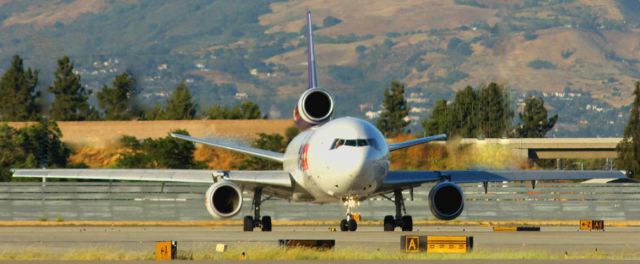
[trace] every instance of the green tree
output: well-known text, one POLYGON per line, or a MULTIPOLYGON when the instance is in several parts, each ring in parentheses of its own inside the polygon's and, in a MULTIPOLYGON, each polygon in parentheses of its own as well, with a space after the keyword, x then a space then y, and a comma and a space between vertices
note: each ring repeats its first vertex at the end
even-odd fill
POLYGON ((28 155, 32 155, 37 162, 37 165, 45 167, 66 167, 68 164, 68 159, 71 154, 71 150, 61 141, 62 133, 55 121, 41 120, 37 124, 23 128, 19 132, 22 138, 22 149, 28 155))
POLYGON ((449 134, 468 138, 475 137, 477 130, 477 112, 478 96, 475 90, 470 86, 468 86, 464 89, 457 92, 452 106, 451 121, 452 130, 449 134))
POLYGON ((212 120, 221 119, 257 119, 266 118, 266 116, 263 116, 259 107, 256 103, 249 101, 245 101, 231 108, 227 108, 223 106, 219 105, 214 105, 209 108, 206 113, 207 118, 212 120))
POLYGON ((220 105, 212 105, 207 111, 207 118, 210 119, 214 120, 235 119, 233 117, 233 113, 229 109, 224 107, 220 105))
MULTIPOLYGON (((284 152, 287 145, 283 136, 277 133, 271 134, 259 133, 258 138, 253 141, 252 146, 257 148, 269 150, 277 152, 284 152)), ((251 157, 242 161, 239 167, 244 170, 271 170, 282 169, 282 164, 264 159, 255 157, 251 157)))
POLYGON ((164 110, 161 104, 158 103, 153 107, 145 110, 143 114, 142 113, 142 118, 146 120, 158 120, 162 119, 164 114, 164 110))
POLYGON ((19 129, 11 128, 6 124, 0 125, 0 181, 9 181, 11 178, 10 168, 16 168, 53 167, 66 167, 68 164, 68 159, 71 153, 70 149, 61 141, 62 134, 56 123, 52 121, 41 121, 33 125, 19 129))
POLYGON ((288 127, 285 131, 285 145, 287 145, 299 134, 300 130, 296 127, 294 126, 290 126, 292 127, 288 127))
POLYGON ((125 135, 120 138, 120 146, 128 150, 128 152, 122 154, 116 161, 116 168, 153 168, 152 162, 150 157, 145 151, 142 146, 142 142, 134 137, 125 135))
POLYGON ((623 140, 617 145, 618 157, 615 164, 620 168, 626 170, 635 178, 640 178, 640 81, 635 83, 635 88, 634 92, 635 98, 631 107, 629 120, 626 127, 625 127, 623 140))
POLYGON ((97 119, 98 115, 97 111, 89 105, 87 101, 92 91, 85 89, 80 82, 81 78, 79 74, 74 73, 74 63, 66 56, 57 61, 57 68, 55 72, 55 79, 53 85, 49 87, 49 90, 55 97, 50 110, 50 117, 55 120, 74 121, 97 119))
POLYGON ((164 111, 163 118, 170 120, 192 120, 195 116, 196 110, 196 106, 193 102, 188 88, 183 81, 176 88, 168 100, 166 110, 164 111))
POLYGON ((530 97, 525 100, 525 105, 523 111, 519 115, 521 122, 516 129, 516 136, 522 138, 541 138, 545 137, 546 133, 552 129, 558 120, 558 116, 557 114, 549 118, 547 111, 544 105, 544 98, 530 97))
POLYGON ((481 137, 492 138, 497 138, 507 136, 507 133, 511 125, 511 121, 513 117, 513 112, 510 107, 507 93, 504 87, 495 83, 490 83, 490 84, 481 88, 479 93, 478 104, 478 119, 477 119, 479 130, 477 135, 481 137))
MULTIPOLYGON (((122 137, 120 141, 122 146, 129 149, 129 152, 123 154, 116 162, 116 166, 120 168, 173 168, 178 169, 203 168, 204 165, 195 161, 194 157, 195 145, 191 142, 174 138, 169 135, 167 137, 154 139, 148 138, 141 141, 134 137, 126 136, 122 137)), ((176 130, 171 132, 187 135, 190 135, 186 130, 176 130)))
POLYGON ((136 106, 135 97, 138 92, 135 79, 128 72, 123 72, 115 77, 111 89, 105 84, 101 91, 96 94, 100 108, 104 109, 105 119, 108 120, 127 120, 139 114, 136 106))
POLYGON ((386 137, 393 137, 403 133, 405 133, 405 127, 410 123, 404 119, 408 117, 409 109, 407 103, 404 97, 405 85, 395 80, 392 81, 390 89, 385 89, 384 93, 383 106, 382 112, 377 122, 377 126, 386 137))
POLYGON ((431 113, 431 118, 423 121, 422 126, 424 130, 426 135, 433 135, 445 133, 446 134, 451 135, 452 128, 451 123, 451 115, 452 111, 448 105, 446 100, 438 100, 435 105, 431 113))
POLYGON ((12 59, 10 68, 5 72, 0 80, 0 120, 7 121, 19 121, 36 120, 40 117, 41 111, 39 104, 40 93, 36 89, 38 82, 38 71, 35 71, 30 68, 25 71, 22 58, 15 54, 12 59))
POLYGON ((261 111, 259 107, 256 103, 249 101, 245 101, 237 105, 234 109, 234 114, 235 112, 237 118, 233 118, 236 119, 259 119, 263 118, 262 115, 261 111))
MULTIPOLYGON (((25 160, 26 156, 22 148, 22 138, 18 135, 18 131, 5 123, 0 125, 0 181, 5 182, 11 180, 11 174, 10 169, 13 167, 20 167, 25 160)), ((36 163, 33 160, 32 158, 32 163, 36 163)))

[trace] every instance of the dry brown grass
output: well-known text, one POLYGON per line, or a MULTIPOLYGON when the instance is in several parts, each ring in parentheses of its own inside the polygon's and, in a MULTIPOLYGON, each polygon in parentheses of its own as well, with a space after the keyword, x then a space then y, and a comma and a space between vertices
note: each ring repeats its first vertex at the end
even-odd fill
POLYGON ((609 19, 616 20, 625 20, 624 15, 620 11, 620 10, 616 5, 611 2, 607 1, 595 0, 580 0, 574 5, 579 6, 588 6, 598 11, 599 15, 600 15, 609 19))
MULTIPOLYGON (((393 152, 391 157, 392 169, 420 169, 424 170, 459 169, 472 169, 476 168, 499 169, 517 168, 522 169, 528 168, 528 162, 526 159, 513 154, 512 150, 508 147, 503 145, 489 144, 460 144, 457 139, 452 139, 444 143, 437 143, 425 144, 402 150, 393 152)), ((392 139, 391 142, 397 142, 409 140, 415 138, 413 135, 405 135, 392 139)))
POLYGON ((106 1, 100 0, 77 0, 69 3, 60 3, 53 6, 48 2, 45 4, 37 2, 28 7, 27 11, 20 13, 16 13, 4 20, 3 25, 5 27, 22 24, 29 24, 37 26, 52 26, 57 22, 61 22, 65 24, 72 22, 82 15, 90 13, 97 13, 107 7, 106 1))
MULTIPOLYGON (((634 84, 633 76, 627 73, 628 65, 605 58, 605 52, 612 51, 624 58, 636 58, 640 55, 639 32, 622 32, 603 30, 601 35, 573 28, 556 27, 552 29, 535 31, 539 39, 529 41, 525 40, 522 33, 500 35, 495 48, 487 48, 477 43, 473 45, 474 54, 456 69, 468 73, 469 77, 452 85, 452 89, 459 89, 469 84, 474 85, 495 81, 506 85, 510 88, 523 91, 532 90, 551 92, 560 92, 567 86, 588 91, 596 98, 618 107, 629 103, 632 89, 623 89, 634 84), (548 60, 558 67, 552 70, 538 70, 530 68, 527 64, 534 60, 548 60), (612 86, 602 82, 611 76, 615 76, 621 83, 612 85, 621 89, 622 95, 614 97, 610 93, 612 86), (562 50, 575 49, 576 53, 569 58, 562 58, 562 50)), ((485 9, 456 4, 452 1, 422 0, 409 0, 395 1, 392 6, 383 1, 296 0, 271 4, 273 12, 260 17, 260 23, 271 27, 267 32, 298 32, 305 22, 303 14, 308 9, 313 9, 315 22, 319 25, 324 17, 331 15, 344 20, 340 24, 316 31, 318 35, 373 34, 375 39, 347 44, 329 44, 316 47, 321 66, 324 61, 339 65, 352 65, 357 63, 353 46, 362 45, 369 46, 382 43, 386 32, 406 32, 418 30, 453 28, 482 20, 490 25, 502 21, 496 12, 501 8, 485 9)), ((394 38, 398 44, 394 48, 396 55, 420 45, 444 48, 451 37, 458 37, 468 41, 481 32, 467 31, 458 31, 448 37, 430 34, 419 34, 415 36, 394 38)), ((401 80, 411 86, 426 86, 432 76, 442 77, 452 70, 438 65, 449 65, 450 57, 434 58, 429 55, 423 60, 435 66, 423 72, 413 72, 401 80)), ((615 3, 593 0, 581 0, 574 3, 566 4, 567 8, 591 8, 603 18, 619 21, 625 19, 615 3)), ((303 72, 305 65, 300 64, 306 60, 303 47, 274 57, 268 61, 286 65, 290 70, 303 72)), ((558 14, 551 10, 537 10, 517 12, 518 17, 537 19, 547 19, 558 14)), ((520 1, 479 0, 482 2, 508 10, 510 4, 520 4, 520 1)), ((330 79, 323 79, 322 83, 331 83, 330 79)), ((320 78, 328 78, 326 74, 320 74, 320 78)))
MULTIPOLYGON (((426 144, 391 153, 392 168, 397 169, 467 169, 478 168, 499 169, 516 168, 525 169, 529 167, 526 159, 513 155, 511 150, 506 146, 502 145, 460 144, 455 140, 451 140, 445 144, 426 144)), ((205 162, 209 168, 226 170, 237 169, 242 162, 247 156, 227 150, 198 145, 194 154, 195 160, 205 162)), ((83 146, 76 150, 70 159, 72 163, 83 163, 93 168, 101 168, 113 166, 123 150, 116 147, 95 148, 83 146)), ((404 135, 390 140, 394 142, 406 141, 416 137, 409 135, 404 135)))
POLYGON ((196 149, 194 156, 195 160, 205 162, 209 168, 224 170, 228 170, 237 169, 242 162, 247 156, 242 154, 223 149, 209 147, 205 146, 201 146, 196 149))
MULTIPOLYGON (((179 247, 177 254, 178 260, 220 260, 225 261, 236 260, 458 260, 463 259, 470 260, 474 259, 495 260, 520 260, 524 259, 537 260, 564 259, 597 259, 608 260, 637 259, 640 255, 636 251, 620 250, 575 250, 568 256, 560 252, 555 252, 544 250, 519 250, 499 248, 494 248, 486 250, 476 250, 463 254, 429 254, 421 253, 407 254, 395 248, 379 248, 375 250, 365 250, 359 247, 342 247, 329 250, 319 250, 304 248, 284 248, 271 245, 233 245, 227 252, 221 253, 215 252, 215 243, 198 243, 188 247, 179 247)), ((61 260, 65 261, 126 260, 154 260, 154 252, 152 248, 135 250, 112 245, 98 247, 83 247, 68 249, 59 249, 47 247, 30 247, 26 249, 17 250, 5 249, 0 251, 0 260, 61 260)))
MULTIPOLYGON (((256 137, 256 133, 278 133, 283 134, 287 127, 292 126, 292 121, 287 119, 281 120, 171 120, 149 121, 85 121, 81 122, 67 121, 57 122, 63 134, 63 141, 75 148, 86 146, 101 148, 117 146, 121 137, 127 135, 139 138, 155 138, 167 136, 172 130, 185 129, 193 136, 200 137, 211 137, 245 141, 249 141, 256 137)), ((8 125, 15 127, 23 127, 32 123, 24 122, 12 122, 8 125)))
POLYGON ((79 148, 74 150, 74 153, 69 157, 69 161, 73 164, 84 164, 91 168, 103 168, 113 166, 119 157, 123 150, 116 147, 112 147, 98 148, 86 146, 82 146, 79 148))
POLYGON ((0 260, 21 261, 62 260, 67 261, 120 261, 143 260, 153 260, 154 252, 149 250, 147 251, 132 250, 112 245, 98 247, 85 247, 66 249, 62 250, 58 249, 34 246, 25 248, 19 250, 5 249, 0 249, 0 260))
POLYGON ((406 0, 394 1, 393 6, 384 1, 370 1, 362 0, 350 1, 328 0, 317 0, 307 1, 297 0, 272 4, 272 12, 260 17, 261 24, 273 26, 267 32, 283 31, 288 32, 298 32, 305 23, 304 14, 307 9, 313 10, 315 23, 321 23, 323 18, 329 15, 340 18, 343 22, 330 28, 318 30, 318 34, 331 35, 337 35, 353 33, 361 35, 370 34, 379 35, 389 32, 401 32, 417 30, 427 30, 433 28, 452 28, 462 24, 468 24, 481 20, 490 20, 495 15, 495 11, 455 4, 451 1, 431 0, 406 0))
MULTIPOLYGON (((171 131, 177 129, 186 129, 192 136, 219 138, 242 142, 248 144, 260 133, 276 133, 283 134, 287 127, 292 126, 292 120, 203 120, 167 121, 119 121, 57 122, 63 134, 63 141, 73 149, 74 153, 70 158, 71 163, 83 163, 92 168, 102 168, 112 166, 119 157, 123 150, 119 147, 119 139, 125 135, 134 136, 140 139, 164 137, 171 131)), ((246 156, 225 150, 210 148, 198 144, 194 156, 197 161, 202 161, 208 164, 210 168, 221 169, 236 169, 246 156)), ((30 122, 13 122, 8 125, 18 128, 34 124, 30 122)))
POLYGON ((531 41, 526 41, 521 34, 505 36, 502 41, 500 49, 486 49, 476 46, 476 51, 460 69, 471 76, 460 83, 467 84, 476 84, 494 81, 506 84, 507 87, 518 89, 530 89, 534 86, 537 91, 553 92, 560 91, 568 86, 584 89, 592 93, 595 98, 601 99, 615 106, 619 106, 629 102, 630 89, 622 89, 623 96, 614 98, 610 97, 610 89, 604 89, 602 81, 613 75, 628 87, 632 87, 633 80, 621 71, 624 67, 618 62, 605 59, 604 50, 624 51, 625 55, 632 57, 638 56, 638 38, 614 33, 605 33, 606 40, 592 33, 571 29, 557 28, 536 31, 538 38, 531 41), (556 69, 550 70, 543 69, 539 70, 529 68, 528 63, 534 60, 544 60, 549 61, 556 65, 556 69), (566 59, 562 57, 562 50, 575 49, 575 53, 570 57, 566 59))

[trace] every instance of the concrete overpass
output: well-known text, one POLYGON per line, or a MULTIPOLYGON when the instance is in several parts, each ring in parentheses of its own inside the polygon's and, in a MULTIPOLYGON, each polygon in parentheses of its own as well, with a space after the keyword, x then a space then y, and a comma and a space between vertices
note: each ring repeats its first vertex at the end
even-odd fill
POLYGON ((504 145, 510 148, 516 155, 533 159, 608 159, 617 157, 616 146, 623 138, 517 138, 499 139, 495 138, 483 139, 477 139, 465 138, 459 143, 466 144, 495 144, 504 145))

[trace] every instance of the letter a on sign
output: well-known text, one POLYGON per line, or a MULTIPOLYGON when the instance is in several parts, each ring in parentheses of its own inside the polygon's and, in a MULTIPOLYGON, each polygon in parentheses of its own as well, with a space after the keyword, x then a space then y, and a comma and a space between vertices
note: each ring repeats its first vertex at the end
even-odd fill
POLYGON ((406 252, 420 252, 419 245, 419 237, 417 236, 407 236, 406 239, 405 243, 406 247, 406 252))

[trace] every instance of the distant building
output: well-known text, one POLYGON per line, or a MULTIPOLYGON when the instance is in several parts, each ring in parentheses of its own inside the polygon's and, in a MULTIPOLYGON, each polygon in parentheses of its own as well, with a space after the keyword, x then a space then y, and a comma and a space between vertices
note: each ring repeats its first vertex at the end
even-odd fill
POLYGON ((378 111, 367 111, 365 114, 365 116, 369 119, 375 119, 380 117, 381 112, 380 110, 378 111))
POLYGON ((243 100, 248 98, 248 94, 243 92, 237 92, 235 95, 235 99, 239 100, 243 100))

